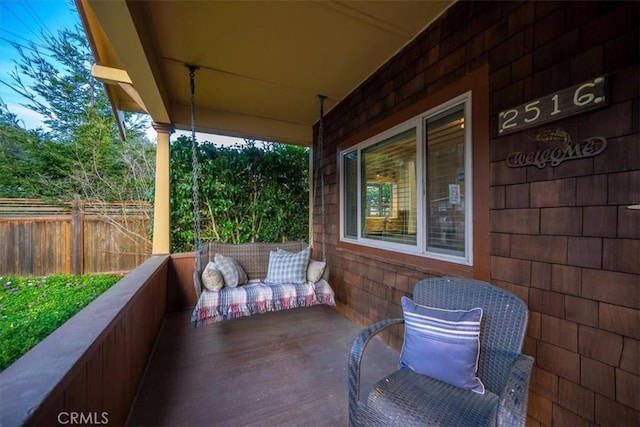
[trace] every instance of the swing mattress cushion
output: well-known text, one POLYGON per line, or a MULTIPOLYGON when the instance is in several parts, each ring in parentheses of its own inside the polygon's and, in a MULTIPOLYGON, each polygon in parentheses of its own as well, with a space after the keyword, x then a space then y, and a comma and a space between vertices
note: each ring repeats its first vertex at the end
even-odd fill
POLYGON ((262 280, 254 280, 247 284, 233 288, 225 287, 219 291, 213 291, 203 290, 192 313, 191 322, 196 326, 258 314, 302 307, 307 307, 320 304, 335 306, 335 299, 333 290, 326 280, 322 279, 316 282, 267 284, 262 280))

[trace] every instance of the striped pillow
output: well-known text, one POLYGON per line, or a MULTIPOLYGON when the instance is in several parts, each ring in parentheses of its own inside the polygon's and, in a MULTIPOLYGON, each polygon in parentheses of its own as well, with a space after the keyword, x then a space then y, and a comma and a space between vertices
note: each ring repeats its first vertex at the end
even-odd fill
POLYGON ((417 304, 407 297, 402 297, 401 302, 403 308, 405 324, 405 336, 400 358, 399 368, 408 367, 416 372, 480 394, 484 394, 484 386, 476 375, 480 348, 479 336, 480 332, 480 325, 483 312, 480 307, 469 310, 448 310, 429 307, 417 304))
POLYGON ((271 251, 270 254, 267 275, 264 282, 268 284, 299 284, 306 283, 307 279, 307 267, 309 263, 310 255, 310 248, 308 247, 297 253, 291 253, 284 251, 271 251))

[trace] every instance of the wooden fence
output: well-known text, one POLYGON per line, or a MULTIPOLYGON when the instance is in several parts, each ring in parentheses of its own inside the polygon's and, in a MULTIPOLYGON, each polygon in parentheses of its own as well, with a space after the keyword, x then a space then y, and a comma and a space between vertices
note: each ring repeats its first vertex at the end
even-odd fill
POLYGON ((150 223, 151 205, 141 202, 118 202, 108 203, 85 201, 76 196, 72 202, 53 204, 37 199, 0 199, 0 275, 40 276, 54 274, 76 274, 129 271, 145 261, 151 254, 152 245, 147 230, 150 223))

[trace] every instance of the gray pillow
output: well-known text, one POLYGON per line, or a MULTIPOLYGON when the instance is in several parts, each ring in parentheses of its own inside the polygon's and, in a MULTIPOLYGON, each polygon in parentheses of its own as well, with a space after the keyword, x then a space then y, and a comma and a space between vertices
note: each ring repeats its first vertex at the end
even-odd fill
POLYGON ((224 256, 220 254, 215 254, 214 260, 219 270, 224 278, 225 286, 233 288, 248 282, 248 278, 246 273, 240 264, 236 260, 231 257, 224 256))

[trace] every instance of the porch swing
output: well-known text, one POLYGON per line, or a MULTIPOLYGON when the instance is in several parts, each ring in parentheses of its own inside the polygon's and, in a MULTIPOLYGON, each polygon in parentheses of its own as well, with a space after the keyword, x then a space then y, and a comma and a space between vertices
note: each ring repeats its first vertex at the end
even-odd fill
POLYGON ((194 327, 251 315, 315 305, 335 306, 335 294, 329 283, 329 270, 326 265, 324 179, 320 171, 323 152, 323 121, 325 96, 318 95, 320 103, 320 114, 318 130, 318 167, 314 167, 314 200, 320 187, 322 261, 311 259, 311 248, 308 243, 302 241, 278 243, 251 243, 235 244, 216 242, 201 242, 201 228, 199 208, 199 185, 200 169, 197 157, 195 114, 195 73, 198 67, 190 64, 185 65, 189 70, 190 86, 191 138, 192 160, 192 198, 194 225, 195 265, 193 276, 196 303, 192 312, 191 321, 194 327))

